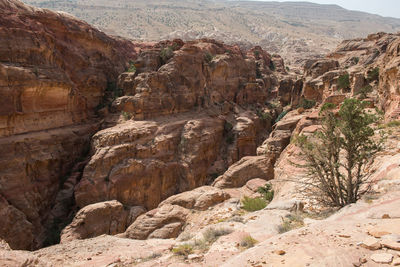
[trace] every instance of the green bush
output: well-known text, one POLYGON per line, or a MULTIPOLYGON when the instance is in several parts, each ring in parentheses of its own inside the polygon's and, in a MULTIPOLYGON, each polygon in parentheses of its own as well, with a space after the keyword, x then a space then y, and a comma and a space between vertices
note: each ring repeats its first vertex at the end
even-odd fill
POLYGON ((389 128, 395 127, 399 127, 400 125, 400 121, 396 120, 392 121, 391 121, 385 124, 379 126, 380 129, 389 128))
POLYGON ((314 107, 316 105, 316 101, 314 100, 302 99, 299 105, 298 104, 298 108, 310 109, 314 107))
POLYGON ((136 66, 135 66, 133 61, 129 61, 129 68, 125 71, 128 72, 135 72, 136 70, 136 66))
POLYGON ((368 97, 366 96, 373 91, 373 90, 372 86, 368 85, 366 86, 361 88, 359 92, 358 93, 360 99, 364 99, 368 97))
POLYGON ((277 123, 281 120, 287 115, 288 111, 283 111, 277 118, 275 121, 275 123, 277 123))
POLYGON ((260 68, 260 63, 257 62, 256 65, 256 77, 257 79, 261 79, 262 78, 262 74, 260 68))
POLYGON ((129 120, 134 116, 132 114, 128 112, 122 111, 121 113, 125 121, 129 120))
POLYGON ((259 109, 257 109, 256 112, 257 115, 261 120, 266 121, 272 120, 272 116, 270 114, 259 109))
POLYGON ((274 196, 274 190, 272 190, 272 188, 271 184, 266 183, 265 186, 257 188, 259 189, 256 191, 263 195, 264 199, 269 202, 272 201, 272 200, 274 196))
POLYGON ((244 237, 243 237, 240 242, 240 246, 243 248, 248 249, 252 247, 254 247, 254 246, 258 241, 251 236, 252 235, 248 235, 244 237))
POLYGON ((265 208, 267 204, 266 200, 263 198, 262 197, 252 198, 246 196, 245 195, 241 201, 242 203, 242 208, 247 211, 251 212, 260 210, 265 208))
POLYGON ((360 59, 358 58, 360 57, 354 57, 351 59, 354 64, 358 64, 360 59))
POLYGON ((173 48, 171 47, 166 47, 168 48, 163 48, 160 52, 160 56, 162 65, 166 64, 168 61, 168 60, 172 58, 174 54, 173 52, 173 48))
POLYGON ((222 236, 227 235, 233 232, 233 230, 226 228, 219 228, 217 229, 213 228, 209 228, 203 233, 203 237, 205 241, 211 244, 215 242, 218 238, 222 236))
POLYGON ((273 61, 271 61, 270 64, 269 68, 271 69, 269 70, 275 71, 276 69, 276 67, 273 61))
POLYGON ((278 226, 278 232, 281 234, 301 227, 305 225, 304 224, 303 217, 298 214, 294 213, 288 215, 284 218, 282 218, 282 224, 278 226))
POLYGON ((375 81, 379 81, 379 75, 380 69, 377 67, 373 69, 369 71, 368 70, 367 76, 367 80, 370 82, 375 81))
POLYGON ((349 74, 345 73, 347 74, 341 75, 338 79, 338 87, 339 91, 341 89, 346 89, 350 88, 350 83, 349 74))
POLYGON ((204 56, 204 60, 208 63, 209 63, 213 60, 215 56, 214 57, 211 53, 207 52, 206 52, 204 56))
POLYGON ((173 248, 172 250, 173 254, 180 256, 184 256, 185 258, 189 255, 193 253, 193 245, 189 244, 183 244, 173 248))

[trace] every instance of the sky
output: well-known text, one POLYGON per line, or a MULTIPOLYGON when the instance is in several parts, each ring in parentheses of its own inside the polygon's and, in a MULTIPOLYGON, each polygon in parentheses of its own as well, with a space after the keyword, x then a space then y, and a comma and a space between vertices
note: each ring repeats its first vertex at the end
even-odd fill
MULTIPOLYGON (((305 1, 312 2, 322 4, 336 4, 341 6, 347 9, 354 10, 362 11, 383 16, 393 17, 400 18, 400 0, 302 0, 305 1)), ((260 1, 266 1, 264 0, 257 0, 260 1)), ((296 0, 290 0, 293 1, 298 1, 296 0)), ((281 2, 283 1, 278 1, 281 2)))

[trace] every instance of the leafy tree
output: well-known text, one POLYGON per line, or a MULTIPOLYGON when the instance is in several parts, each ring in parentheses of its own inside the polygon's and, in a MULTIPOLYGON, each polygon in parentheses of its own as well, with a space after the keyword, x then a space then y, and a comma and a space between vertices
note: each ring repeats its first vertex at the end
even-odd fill
POLYGON ((367 80, 370 82, 375 81, 379 81, 379 67, 377 67, 373 69, 369 71, 368 70, 367 76, 367 80))
POLYGON ((174 51, 172 47, 170 46, 166 48, 163 48, 160 52, 160 57, 162 65, 166 64, 168 61, 168 60, 172 58, 174 54, 174 51))
POLYGON ((346 99, 336 115, 332 110, 334 104, 328 103, 321 108, 321 119, 322 129, 309 136, 301 135, 295 141, 302 151, 301 156, 305 163, 294 165, 307 169, 307 178, 304 183, 306 192, 311 194, 320 203, 328 206, 337 207, 343 207, 349 204, 354 203, 366 193, 371 190, 371 183, 369 180, 369 175, 366 169, 374 160, 377 152, 381 151, 384 139, 383 135, 378 139, 374 138, 374 131, 371 127, 371 124, 379 120, 379 116, 370 113, 365 111, 365 103, 355 99, 346 99))
POLYGON ((350 83, 349 74, 345 73, 347 74, 341 75, 338 79, 338 87, 339 91, 341 89, 348 89, 350 87, 350 83))

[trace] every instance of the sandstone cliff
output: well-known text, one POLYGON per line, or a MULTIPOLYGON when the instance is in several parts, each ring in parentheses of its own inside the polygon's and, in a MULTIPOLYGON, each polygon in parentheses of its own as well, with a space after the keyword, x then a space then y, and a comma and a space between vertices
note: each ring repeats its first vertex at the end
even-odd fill
POLYGON ((19 1, 3 0, 0 3, 0 175, 0 194, 2 201, 2 213, 7 214, 7 223, 0 231, 2 237, 6 239, 12 248, 28 249, 40 247, 43 241, 43 224, 55 199, 59 186, 77 159, 86 153, 90 137, 98 128, 91 118, 94 113, 94 107, 98 105, 108 84, 115 83, 119 73, 125 70, 128 59, 135 56, 134 46, 130 42, 112 38, 85 23, 65 14, 26 6, 19 1))

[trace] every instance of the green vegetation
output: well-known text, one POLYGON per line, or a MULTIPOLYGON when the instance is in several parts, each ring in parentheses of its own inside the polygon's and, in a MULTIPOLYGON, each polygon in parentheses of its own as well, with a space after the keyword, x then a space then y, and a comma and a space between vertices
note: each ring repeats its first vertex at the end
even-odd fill
POLYGON ((103 108, 107 106, 111 106, 112 102, 117 98, 123 95, 123 90, 120 88, 118 88, 115 82, 112 82, 108 81, 107 84, 103 97, 103 98, 96 108, 96 111, 98 111, 103 108))
POLYGON ((275 123, 277 123, 287 115, 288 111, 283 111, 277 118, 275 121, 275 123))
POLYGON ((275 71, 276 69, 276 67, 273 61, 271 61, 270 64, 269 68, 271 69, 269 70, 275 71))
POLYGON ((262 74, 260 70, 260 63, 257 62, 256 65, 256 77, 257 79, 261 79, 262 78, 262 74))
POLYGON ((377 81, 379 81, 379 74, 380 70, 379 67, 377 67, 373 69, 369 71, 368 70, 367 77, 368 82, 377 81))
POLYGON ((235 136, 233 131, 233 126, 230 122, 226 121, 225 120, 224 127, 224 134, 226 142, 231 145, 232 144, 233 144, 235 140, 235 136))
POLYGON ((360 59, 358 58, 360 57, 353 57, 351 60, 354 64, 358 64, 360 59))
POLYGON ((383 124, 379 125, 379 128, 382 129, 389 128, 400 127, 400 121, 396 120, 392 121, 391 121, 385 124, 383 124))
POLYGON ((129 68, 125 71, 128 72, 135 72, 136 71, 136 67, 133 61, 129 61, 129 68))
POLYGON ((372 86, 368 85, 366 86, 361 88, 359 92, 358 93, 360 99, 362 100, 368 97, 366 96, 373 91, 373 90, 372 86))
POLYGON ((132 119, 133 116, 132 113, 127 112, 123 111, 121 113, 123 117, 124 120, 126 121, 132 119))
POLYGON ((296 213, 292 213, 283 218, 282 219, 282 224, 278 226, 278 232, 281 234, 301 227, 305 225, 304 224, 303 218, 300 214, 296 213))
POLYGON ((350 83, 349 74, 345 73, 347 74, 341 75, 338 79, 338 88, 339 90, 343 89, 343 90, 351 88, 350 87, 350 83))
POLYGON ((207 243, 211 244, 215 242, 219 237, 232 233, 232 230, 227 228, 208 228, 203 234, 203 238, 207 243))
POLYGON ((248 236, 244 236, 241 240, 240 243, 240 247, 245 248, 243 249, 248 249, 252 247, 254 247, 255 244, 259 242, 250 235, 246 235, 248 236))
POLYGON ((160 51, 160 57, 162 66, 163 65, 167 63, 169 59, 171 59, 173 57, 174 53, 173 47, 169 46, 170 47, 164 48, 160 51))
POLYGON ((255 58, 258 60, 260 57, 260 51, 256 50, 255 49, 254 54, 255 58))
POLYGON ((272 120, 272 116, 268 113, 263 111, 264 110, 258 109, 256 111, 257 116, 263 121, 270 121, 272 120))
POLYGON ((310 109, 314 107, 316 105, 316 101, 314 100, 303 99, 300 101, 300 105, 299 103, 298 108, 310 109))
MULTIPOLYGON (((185 259, 189 255, 195 252, 195 251, 206 252, 214 242, 218 240, 218 238, 222 236, 227 235, 233 232, 233 230, 226 228, 208 228, 203 234, 203 238, 199 239, 197 239, 189 243, 185 243, 173 248, 172 251, 175 255, 179 256, 183 256, 185 259)), ((188 238, 189 239, 192 237, 188 238)))
POLYGON ((309 136, 302 135, 296 138, 296 145, 300 147, 302 151, 302 157, 306 164, 293 164, 299 167, 304 168, 307 172, 307 180, 302 182, 304 186, 304 191, 312 198, 324 205, 332 207, 343 207, 349 204, 354 203, 371 190, 371 186, 368 172, 363 170, 374 161, 377 152, 381 151, 384 138, 382 134, 380 138, 374 138, 375 133, 370 124, 380 121, 380 116, 365 111, 366 103, 356 99, 346 99, 336 115, 331 109, 335 106, 331 104, 324 105, 321 114, 322 129, 309 136))
POLYGON ((187 256, 193 253, 193 245, 191 244, 186 243, 173 248, 172 251, 175 254, 173 255, 182 256, 186 258, 187 258, 187 256))
POLYGON ((204 56, 204 59, 206 63, 211 63, 211 61, 216 57, 211 54, 212 53, 206 52, 204 56))
POLYGON ((242 205, 242 209, 243 209, 250 212, 257 211, 265 208, 267 204, 267 202, 264 198, 260 197, 252 198, 245 196, 244 196, 241 201, 242 205))
POLYGON ((263 195, 263 197, 266 201, 271 202, 274 196, 274 190, 272 190, 272 188, 271 184, 268 183, 264 185, 266 186, 261 187, 257 188, 259 189, 256 191, 263 195))

